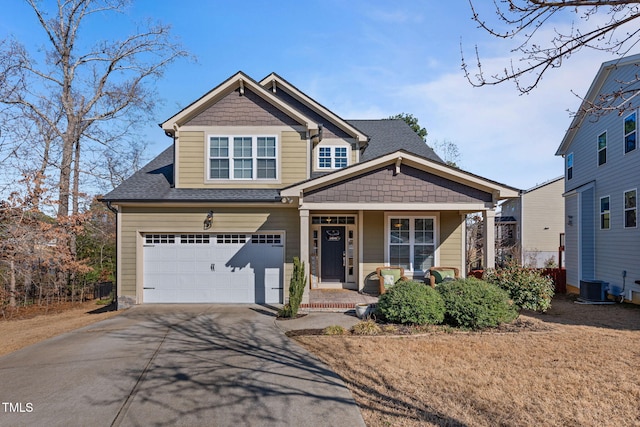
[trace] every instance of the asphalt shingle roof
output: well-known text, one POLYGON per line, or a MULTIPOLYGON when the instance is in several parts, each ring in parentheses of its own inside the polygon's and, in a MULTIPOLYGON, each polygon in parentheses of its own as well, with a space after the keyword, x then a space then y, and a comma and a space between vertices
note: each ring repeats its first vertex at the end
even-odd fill
POLYGON ((361 156, 361 161, 366 161, 400 150, 404 150, 429 159, 442 163, 443 161, 413 130, 407 123, 400 119, 384 119, 380 120, 347 120, 347 122, 361 131, 370 137, 369 145, 365 149, 361 156))
MULTIPOLYGON (((136 202, 196 202, 215 201, 262 202, 280 202, 279 189, 234 189, 216 188, 194 189, 173 187, 173 180, 174 170, 172 145, 112 191, 101 198, 105 201, 136 202)), ((361 161, 371 160, 399 150, 404 150, 438 162, 443 162, 428 145, 401 119, 384 119, 382 120, 348 120, 347 122, 370 137, 369 143, 361 155, 361 161)))
POLYGON ((203 189, 173 188, 173 147, 170 146, 149 163, 126 180, 114 190, 102 197, 103 201, 112 201, 129 202, 133 201, 152 202, 160 201, 165 202, 178 201, 182 202, 231 201, 260 202, 280 202, 279 191, 276 189, 223 189, 209 188, 203 189))

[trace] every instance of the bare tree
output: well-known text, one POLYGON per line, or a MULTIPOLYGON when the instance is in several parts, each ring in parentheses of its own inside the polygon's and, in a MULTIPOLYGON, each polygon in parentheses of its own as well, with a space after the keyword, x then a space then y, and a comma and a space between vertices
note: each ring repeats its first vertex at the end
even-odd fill
POLYGON ((122 12, 129 0, 58 0, 55 10, 49 12, 52 3, 33 0, 25 0, 34 12, 35 21, 46 37, 43 55, 33 58, 23 44, 16 40, 6 40, 0 44, 0 103, 6 107, 5 112, 32 122, 31 128, 41 136, 35 141, 42 144, 42 166, 55 165, 57 170, 58 216, 67 216, 71 208, 74 214, 78 213, 78 199, 80 192, 80 174, 90 169, 84 167, 86 154, 100 152, 100 147, 114 155, 118 150, 118 146, 133 126, 149 119, 155 105, 153 81, 162 75, 167 66, 187 53, 171 38, 169 26, 160 24, 147 23, 139 27, 136 33, 114 41, 101 40, 91 45, 80 37, 81 31, 90 22, 104 18, 105 14, 122 12), (51 144, 59 144, 59 159, 51 159, 51 144))
MULTIPOLYGON (((591 49, 608 52, 617 57, 625 56, 640 40, 640 27, 637 20, 640 16, 640 0, 625 1, 619 0, 493 0, 494 15, 487 11, 481 12, 473 1, 469 0, 473 15, 473 20, 484 30, 494 37, 515 41, 511 51, 520 56, 516 63, 512 60, 501 72, 487 75, 484 69, 477 46, 475 50, 476 66, 474 72, 465 61, 461 46, 462 68, 469 82, 474 86, 495 85, 510 81, 514 82, 520 93, 528 93, 538 85, 545 74, 552 69, 558 68, 573 55, 584 49, 591 49), (489 21, 485 20, 486 15, 490 15, 489 21)), ((603 98, 600 103, 610 106, 617 105, 635 93, 638 89, 625 90, 631 82, 621 82, 622 89, 603 98)))

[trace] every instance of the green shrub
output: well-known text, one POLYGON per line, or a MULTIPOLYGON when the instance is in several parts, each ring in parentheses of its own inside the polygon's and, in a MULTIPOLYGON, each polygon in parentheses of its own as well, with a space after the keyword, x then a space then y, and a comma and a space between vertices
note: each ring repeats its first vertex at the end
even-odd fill
POLYGON ((304 290, 306 286, 306 280, 304 263, 300 261, 298 257, 293 257, 293 273, 290 281, 289 294, 289 302, 284 305, 278 312, 278 317, 294 317, 297 315, 302 298, 304 290))
POLYGON ((551 301, 554 295, 555 289, 552 279, 542 275, 539 270, 528 268, 518 266, 514 264, 509 264, 505 268, 488 270, 485 272, 484 279, 489 282, 495 284, 508 292, 512 300, 519 308, 543 312, 547 311, 551 305, 551 301))
POLYGON ((368 319, 358 323, 351 328, 351 332, 355 335, 376 335, 381 334, 382 330, 378 324, 372 319, 368 319))
POLYGON ((495 285, 475 278, 466 279, 441 283, 437 289, 443 299, 446 310, 445 322, 453 326, 474 329, 479 329, 496 326, 502 323, 508 323, 514 320, 518 315, 516 308, 511 301, 507 292, 495 285))
POLYGON ((422 325, 427 324, 438 324, 443 321, 445 309, 443 301, 439 293, 434 289, 420 282, 406 281, 397 284, 380 296, 377 307, 377 313, 387 321, 393 323, 422 325))
POLYGON ((344 327, 337 325, 332 325, 323 329, 322 333, 324 334, 322 335, 344 335, 348 332, 347 331, 344 327))

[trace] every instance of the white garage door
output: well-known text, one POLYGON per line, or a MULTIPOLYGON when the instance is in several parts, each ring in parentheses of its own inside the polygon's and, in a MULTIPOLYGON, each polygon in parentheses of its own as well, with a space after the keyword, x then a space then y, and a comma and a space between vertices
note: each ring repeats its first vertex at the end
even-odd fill
POLYGON ((281 234, 177 234, 145 234, 144 239, 144 283, 143 302, 149 303, 282 303, 283 264, 284 256, 283 238, 281 234))

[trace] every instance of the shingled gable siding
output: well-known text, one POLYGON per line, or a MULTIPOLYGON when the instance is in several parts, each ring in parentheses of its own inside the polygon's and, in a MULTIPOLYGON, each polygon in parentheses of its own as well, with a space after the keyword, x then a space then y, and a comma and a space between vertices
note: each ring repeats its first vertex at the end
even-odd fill
POLYGON ((312 120, 323 124, 323 138, 351 138, 351 136, 329 121, 324 117, 321 116, 301 102, 294 98, 283 90, 279 88, 274 95, 301 113, 312 120))
POLYGON ((225 97, 183 125, 184 126, 295 126, 300 125, 295 120, 248 89, 245 89, 244 94, 241 96, 238 90, 231 92, 225 97))
POLYGON ((342 182, 308 192, 304 195, 305 202, 314 203, 339 202, 360 203, 466 203, 491 202, 493 195, 409 166, 402 165, 398 175, 394 175, 395 165, 389 165, 384 167, 342 182))

